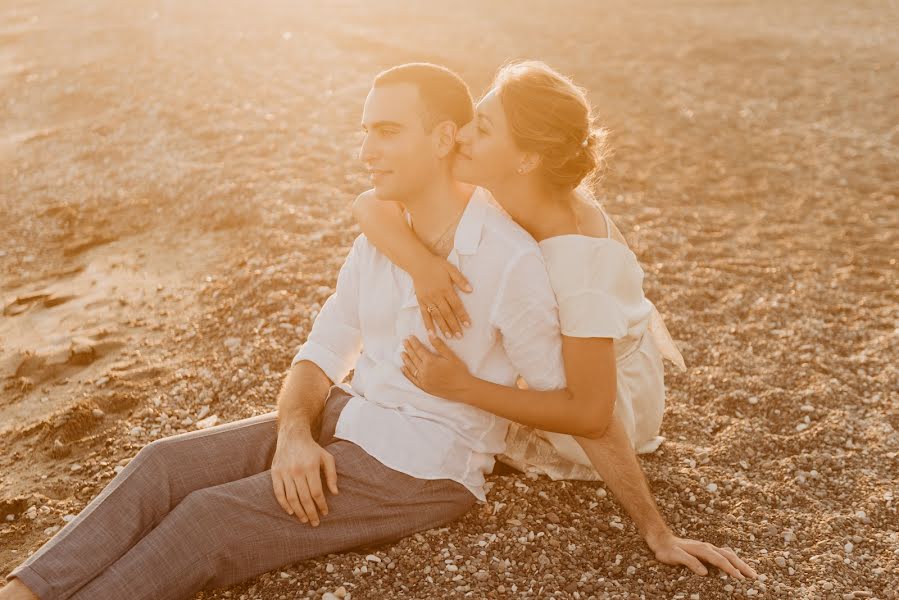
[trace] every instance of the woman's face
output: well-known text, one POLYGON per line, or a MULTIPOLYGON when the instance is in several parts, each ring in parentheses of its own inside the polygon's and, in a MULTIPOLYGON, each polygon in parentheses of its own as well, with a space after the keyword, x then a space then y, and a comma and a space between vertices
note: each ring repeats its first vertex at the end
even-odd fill
POLYGON ((453 174, 456 179, 492 190, 510 178, 515 177, 522 158, 522 152, 516 145, 509 130, 502 104, 496 89, 492 89, 481 99, 476 108, 475 118, 459 130, 457 137, 457 154, 454 164, 453 174))

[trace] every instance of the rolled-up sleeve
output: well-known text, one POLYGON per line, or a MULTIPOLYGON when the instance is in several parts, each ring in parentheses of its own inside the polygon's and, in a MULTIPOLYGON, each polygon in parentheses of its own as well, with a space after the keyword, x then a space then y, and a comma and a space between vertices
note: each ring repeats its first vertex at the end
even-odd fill
POLYGON ((306 341, 298 350, 291 363, 291 367, 303 360, 311 361, 321 368, 333 383, 341 383, 356 364, 362 349, 362 339, 359 315, 359 264, 362 240, 361 234, 355 241, 338 274, 335 292, 327 298, 316 317, 306 341))
POLYGON ((509 262, 502 276, 499 292, 491 312, 491 320, 503 335, 503 345, 507 355, 529 387, 540 390, 565 388, 566 382, 561 346, 561 335, 558 308, 549 277, 541 254, 538 249, 525 251, 509 262))

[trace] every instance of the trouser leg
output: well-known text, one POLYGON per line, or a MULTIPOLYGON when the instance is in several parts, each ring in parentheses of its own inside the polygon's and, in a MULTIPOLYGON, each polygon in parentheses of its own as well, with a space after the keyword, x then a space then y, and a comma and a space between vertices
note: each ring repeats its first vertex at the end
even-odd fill
POLYGON ((445 524, 465 514, 477 500, 462 484, 446 479, 418 479, 388 468, 349 441, 337 440, 325 447, 335 458, 340 492, 337 496, 325 491, 330 513, 322 517, 318 527, 302 523, 285 512, 274 495, 270 469, 239 480, 193 491, 124 556, 72 596, 73 600, 185 600, 201 590, 233 585, 246 579, 297 561, 357 547, 394 541, 418 531, 445 524))
MULTIPOLYGON (((161 522, 168 513, 193 491, 244 478, 262 472, 270 466, 277 439, 276 411, 205 429, 162 438, 144 446, 116 477, 70 522, 33 554, 6 576, 7 581, 17 577, 43 600, 64 600, 123 556, 149 532, 161 522)), ((345 404, 347 394, 338 388, 332 387, 326 408, 345 404)))

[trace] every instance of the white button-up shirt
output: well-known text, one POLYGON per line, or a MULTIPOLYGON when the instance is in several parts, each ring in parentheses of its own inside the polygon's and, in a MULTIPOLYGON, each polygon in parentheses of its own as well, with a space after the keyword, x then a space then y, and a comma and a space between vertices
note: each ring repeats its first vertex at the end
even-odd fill
MULTIPOLYGON (((338 419, 334 437, 351 441, 388 467, 421 479, 449 478, 463 484, 482 502, 486 501, 483 477, 494 469, 495 455, 504 452, 509 421, 478 408, 428 394, 409 381, 401 372, 403 340, 414 334, 431 350, 410 276, 374 247, 363 234, 357 237, 339 272, 335 291, 324 303, 305 342, 297 352, 290 366, 307 359, 320 367, 334 383, 352 395, 338 419), (349 385, 342 382, 352 368, 355 372, 349 385)), ((566 386, 557 304, 537 241, 502 211, 486 190, 476 188, 462 215, 455 234, 453 249, 446 258, 464 273, 474 291, 459 295, 472 321, 461 339, 451 338, 445 341, 476 377, 503 385, 513 386, 519 373, 533 389, 558 389, 566 386)))

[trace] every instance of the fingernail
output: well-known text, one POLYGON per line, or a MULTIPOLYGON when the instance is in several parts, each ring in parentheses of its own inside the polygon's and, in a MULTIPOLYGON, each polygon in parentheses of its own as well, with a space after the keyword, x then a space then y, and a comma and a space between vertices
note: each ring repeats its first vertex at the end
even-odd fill
POLYGON ((455 336, 456 338, 460 338, 462 337, 462 333, 460 332, 456 332, 455 336))
POLYGON ((471 325, 469 321, 465 321, 464 324, 466 327, 470 327, 471 325))

